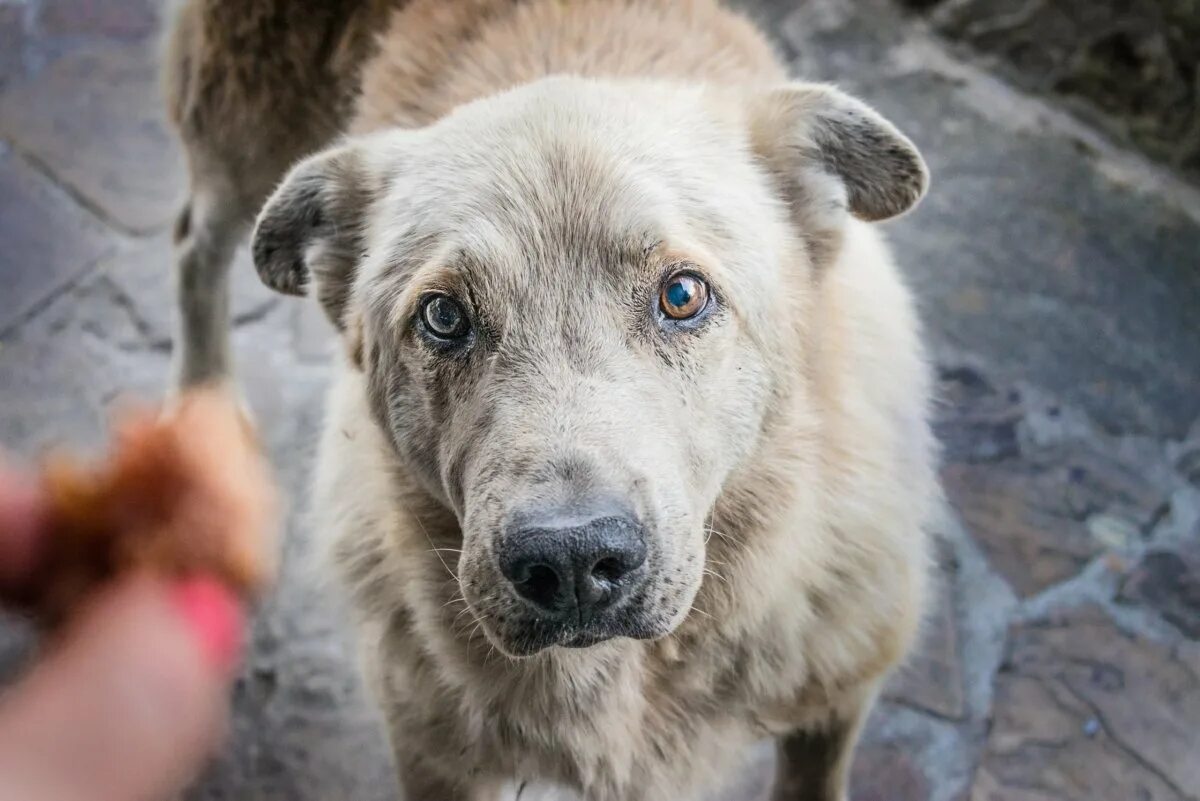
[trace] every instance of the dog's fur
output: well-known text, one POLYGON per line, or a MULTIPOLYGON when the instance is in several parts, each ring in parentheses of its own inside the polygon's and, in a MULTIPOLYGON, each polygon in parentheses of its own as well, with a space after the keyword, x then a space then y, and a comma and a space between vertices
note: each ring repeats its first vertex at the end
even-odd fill
POLYGON ((318 465, 315 511, 357 605, 367 672, 390 725, 401 780, 412 801, 480 798, 504 781, 544 780, 572 787, 594 801, 682 799, 714 783, 755 739, 780 738, 778 799, 843 800, 851 749, 881 681, 913 642, 923 605, 929 516, 937 493, 927 416, 927 373, 910 299, 872 222, 905 212, 925 190, 924 166, 912 145, 870 109, 829 87, 792 83, 751 24, 709 0, 487 0, 333 3, 328 17, 288 9, 283 0, 195 0, 181 14, 168 82, 193 165, 193 198, 183 235, 184 382, 222 378, 228 370, 213 305, 200 300, 232 243, 289 161, 349 130, 354 135, 299 163, 265 204, 254 237, 255 262, 266 283, 288 293, 315 293, 344 339, 318 465), (526 612, 494 568, 499 533, 518 510, 599 492, 622 495, 646 523, 652 573, 628 633, 582 649, 528 647, 526 612), (413 325, 422 293, 433 288, 463 297, 479 329, 469 347, 452 352, 429 345, 413 325), (661 276, 683 265, 714 285, 714 311, 694 327, 667 328, 651 314, 661 276), (365 35, 390 13, 376 51, 365 35), (233 6, 259 21, 247 34, 233 6))

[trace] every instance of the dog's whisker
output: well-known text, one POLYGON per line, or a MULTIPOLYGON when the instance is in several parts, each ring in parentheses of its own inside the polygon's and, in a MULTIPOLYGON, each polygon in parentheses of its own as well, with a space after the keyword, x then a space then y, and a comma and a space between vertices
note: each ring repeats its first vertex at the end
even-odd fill
POLYGON ((450 600, 443 604, 441 608, 445 609, 444 608, 453 604, 460 603, 466 603, 465 596, 461 595, 457 596, 450 599, 450 600))
MULTIPOLYGON (((472 629, 468 637, 467 646, 468 657, 469 659, 472 652, 473 644, 475 638, 483 629, 483 623, 482 619, 476 619, 476 624, 472 629)), ((485 667, 487 663, 487 655, 485 652, 485 667)), ((487 644, 486 635, 484 638, 485 645, 487 644)))
POLYGON ((713 534, 717 536, 727 543, 736 544, 736 541, 728 534, 712 527, 706 525, 705 530, 708 535, 705 541, 706 545, 713 534))
POLYGON ((455 573, 451 570, 445 560, 441 555, 440 550, 436 545, 429 534, 419 516, 414 514, 413 517, 425 537, 431 546, 431 550, 441 563, 450 577, 457 582, 458 578, 455 573))

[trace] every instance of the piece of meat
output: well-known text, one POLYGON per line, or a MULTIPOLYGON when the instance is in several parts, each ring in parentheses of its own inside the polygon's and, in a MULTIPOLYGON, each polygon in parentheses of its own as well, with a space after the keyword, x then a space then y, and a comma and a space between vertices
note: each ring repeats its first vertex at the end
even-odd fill
POLYGON ((48 499, 48 536, 31 589, 17 602, 46 626, 56 626, 99 586, 128 571, 146 570, 173 577, 203 572, 222 580, 244 597, 250 598, 268 582, 274 571, 276 493, 265 458, 236 405, 225 394, 214 391, 196 391, 184 396, 163 416, 147 410, 124 415, 117 425, 112 450, 105 460, 92 466, 64 454, 50 456, 44 463, 43 480, 48 499))

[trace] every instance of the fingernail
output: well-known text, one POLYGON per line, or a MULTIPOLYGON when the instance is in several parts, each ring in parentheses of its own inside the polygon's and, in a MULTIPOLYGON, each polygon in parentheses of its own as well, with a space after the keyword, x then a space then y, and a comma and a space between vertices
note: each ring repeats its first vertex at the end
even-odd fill
POLYGON ((192 629, 208 661, 216 668, 224 672, 232 672, 240 661, 243 645, 244 616, 241 607, 234 594, 217 580, 206 577, 198 577, 182 581, 173 588, 174 601, 192 629))

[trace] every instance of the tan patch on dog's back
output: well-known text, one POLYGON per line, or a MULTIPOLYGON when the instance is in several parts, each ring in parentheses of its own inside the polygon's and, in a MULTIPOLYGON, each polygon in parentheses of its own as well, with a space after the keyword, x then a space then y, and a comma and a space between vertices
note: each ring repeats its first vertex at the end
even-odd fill
POLYGON ((784 80, 786 76, 768 43, 750 22, 723 9, 714 0, 529 0, 520 3, 513 0, 417 0, 393 15, 379 52, 365 70, 355 133, 369 132, 393 125, 412 127, 428 124, 466 102, 554 74, 610 78, 655 78, 726 84, 767 84, 784 80))

